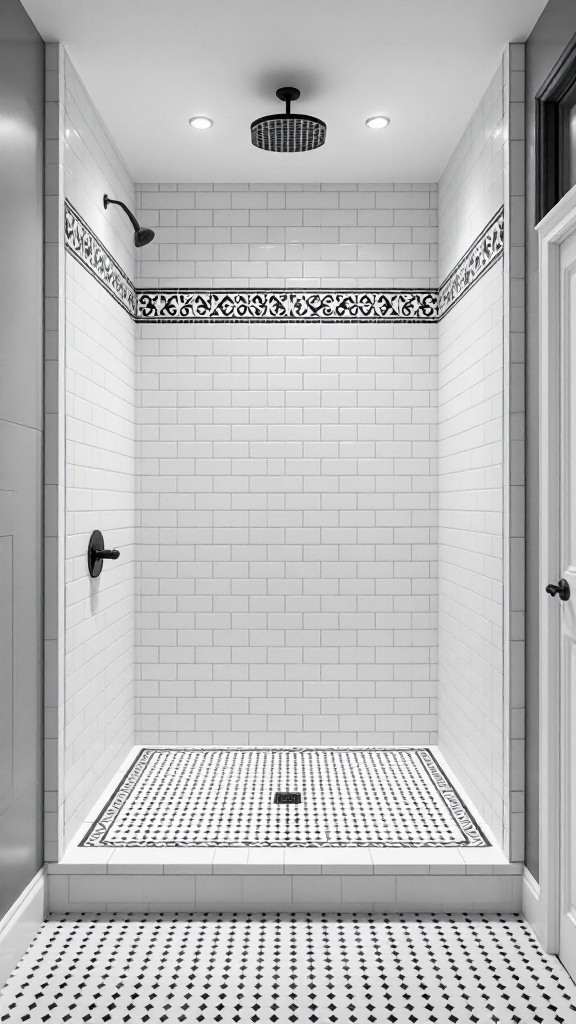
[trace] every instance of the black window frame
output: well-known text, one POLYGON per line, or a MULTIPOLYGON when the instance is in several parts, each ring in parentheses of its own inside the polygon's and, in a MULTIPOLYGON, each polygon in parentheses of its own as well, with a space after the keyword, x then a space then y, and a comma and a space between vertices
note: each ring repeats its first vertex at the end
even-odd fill
POLYGON ((563 52, 535 97, 535 136, 536 158, 535 223, 539 222, 558 202, 567 190, 563 182, 565 161, 562 102, 576 83, 576 34, 563 52))

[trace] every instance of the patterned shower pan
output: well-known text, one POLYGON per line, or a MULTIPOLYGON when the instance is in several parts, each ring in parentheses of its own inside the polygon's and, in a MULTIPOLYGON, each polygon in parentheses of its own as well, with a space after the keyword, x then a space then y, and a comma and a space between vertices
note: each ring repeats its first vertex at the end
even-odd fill
POLYGON ((490 844, 428 748, 264 747, 152 747, 142 749, 80 844, 87 847, 396 847, 405 848, 484 847, 490 844), (301 802, 284 804, 275 802, 276 793, 300 794, 301 802))

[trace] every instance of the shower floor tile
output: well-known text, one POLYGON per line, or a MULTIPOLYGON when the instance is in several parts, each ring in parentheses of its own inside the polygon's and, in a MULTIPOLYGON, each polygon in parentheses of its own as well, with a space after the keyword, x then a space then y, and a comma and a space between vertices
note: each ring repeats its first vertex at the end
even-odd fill
POLYGON ((116 1024, 175 1024, 181 1022, 256 1024, 381 1024, 387 1020, 396 1024, 487 1024, 493 1022, 568 1024, 576 1019, 576 988, 556 958, 543 953, 528 927, 516 915, 446 915, 169 914, 54 917, 44 924, 0 994, 0 1022, 88 1022, 116 1024))
POLYGON ((80 845, 88 847, 340 847, 359 846, 412 848, 441 847, 487 847, 487 840, 428 748, 272 748, 154 747, 141 750, 103 810, 99 813, 80 845), (279 805, 273 802, 276 792, 301 793, 301 804, 279 805))

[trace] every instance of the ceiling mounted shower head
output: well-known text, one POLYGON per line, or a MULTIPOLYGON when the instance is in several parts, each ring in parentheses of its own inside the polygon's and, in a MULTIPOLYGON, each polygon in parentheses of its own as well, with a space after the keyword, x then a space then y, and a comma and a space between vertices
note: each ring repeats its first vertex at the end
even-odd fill
POLYGON ((134 229, 134 241, 135 247, 142 247, 150 243, 156 235, 152 229, 141 227, 135 217, 123 202, 110 198, 106 193, 103 197, 103 204, 105 209, 111 204, 120 206, 126 213, 134 229))
POLYGON ((257 119, 251 124, 251 137, 253 145, 265 151, 291 153, 310 151, 318 148, 324 144, 326 136, 326 125, 322 120, 303 114, 292 114, 291 103, 299 98, 301 92, 293 87, 285 87, 277 90, 276 95, 279 100, 286 103, 286 112, 282 114, 274 114, 257 119))

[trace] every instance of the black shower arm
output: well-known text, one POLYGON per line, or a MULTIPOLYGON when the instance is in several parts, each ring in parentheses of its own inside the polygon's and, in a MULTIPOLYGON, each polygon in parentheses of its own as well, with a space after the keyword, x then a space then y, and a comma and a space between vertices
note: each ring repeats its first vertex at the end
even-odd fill
POLYGON ((111 204, 119 205, 125 212, 129 218, 133 226, 135 231, 140 231, 140 225, 127 206, 122 201, 111 199, 106 193, 103 198, 104 208, 106 209, 110 203, 111 204))

